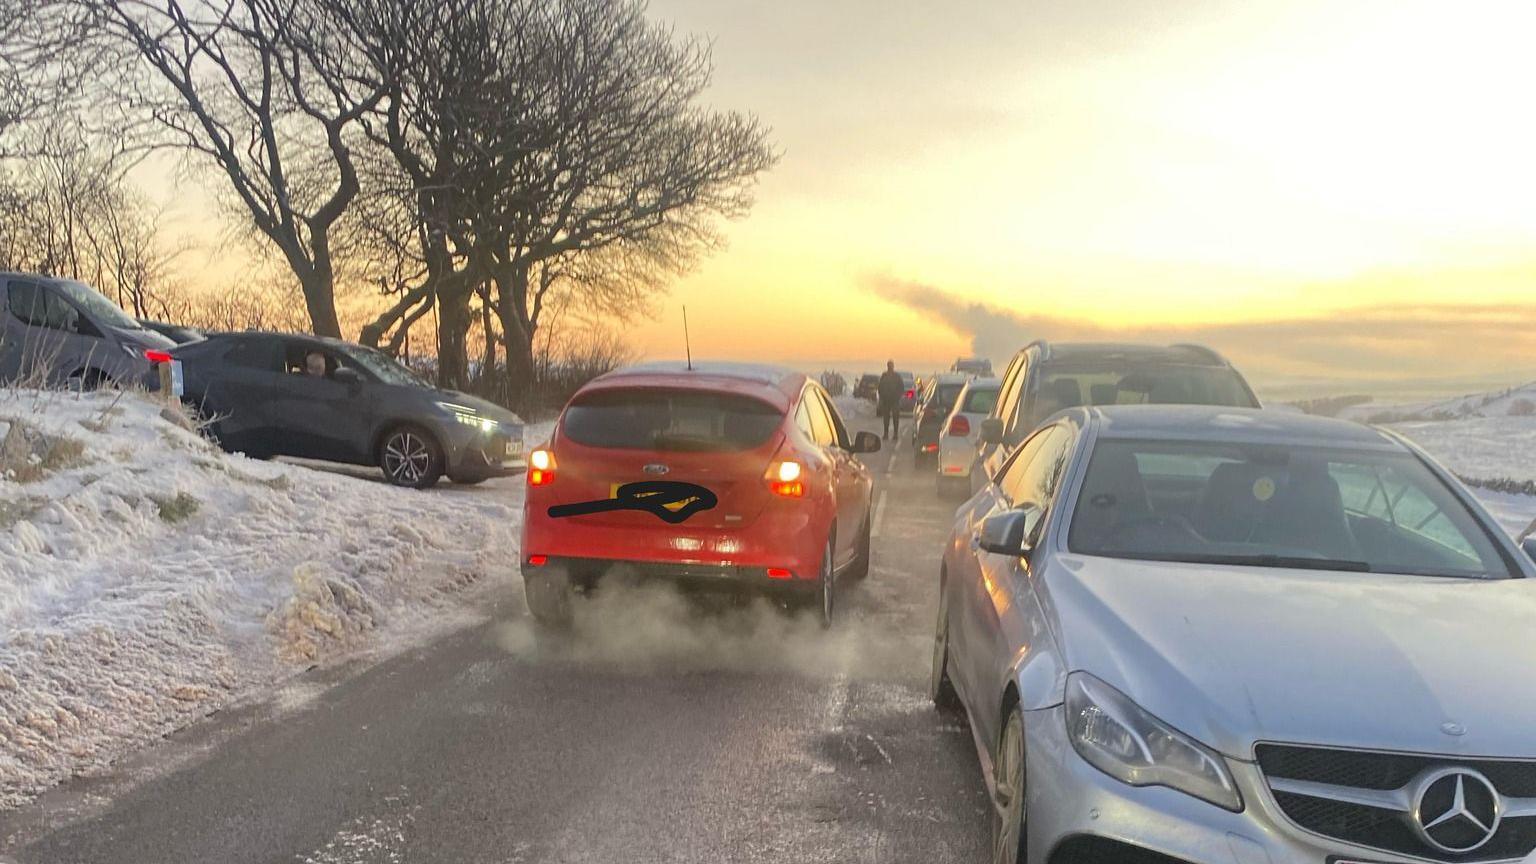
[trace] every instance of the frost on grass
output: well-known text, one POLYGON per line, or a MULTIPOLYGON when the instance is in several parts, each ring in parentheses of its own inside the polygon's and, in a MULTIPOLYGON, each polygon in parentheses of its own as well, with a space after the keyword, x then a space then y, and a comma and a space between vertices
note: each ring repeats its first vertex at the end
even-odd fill
POLYGON ((513 568, 522 490, 468 496, 394 489, 383 484, 223 453, 203 439, 181 413, 134 395, 0 392, 0 436, 14 473, 0 477, 0 808, 14 805, 61 779, 97 770, 124 753, 330 655, 389 640, 424 621, 462 608, 464 586, 513 568))

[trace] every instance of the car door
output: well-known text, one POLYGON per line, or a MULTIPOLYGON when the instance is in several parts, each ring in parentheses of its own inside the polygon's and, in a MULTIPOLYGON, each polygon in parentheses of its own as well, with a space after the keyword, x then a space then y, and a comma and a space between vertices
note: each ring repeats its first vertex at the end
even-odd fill
POLYGON ((847 560, 851 560, 858 552, 860 531, 870 513, 870 495, 872 483, 869 470, 852 452, 852 437, 831 399, 824 391, 818 390, 816 395, 831 423, 834 438, 833 457, 836 461, 836 481, 838 488, 839 511, 840 539, 846 547, 847 560))
MULTIPOLYGON (((1013 666, 1015 645, 1033 644, 1039 634, 1024 634, 1025 622, 1033 617, 1020 612, 1019 605, 1031 603, 1030 568, 1036 553, 1020 557, 978 551, 979 565, 987 590, 979 592, 976 610, 975 661, 972 675, 984 704, 993 710, 982 711, 981 731, 987 741, 999 740, 1000 708, 998 704, 1013 666)), ((1043 513, 1031 542, 1037 544, 1047 528, 1050 513, 1077 438, 1070 426, 1055 423, 1029 439, 1030 452, 1020 451, 1020 458, 1010 463, 999 481, 1000 492, 1010 508, 1036 507, 1043 513)))
POLYGON ((101 349, 102 341, 81 333, 83 318, 74 306, 43 283, 34 280, 10 279, 7 288, 8 323, 7 342, 13 343, 6 362, 9 379, 34 380, 38 384, 60 385, 76 372, 88 368, 93 354, 101 349))
POLYGON ((956 659, 957 670, 969 699, 982 698, 990 691, 985 688, 996 660, 991 656, 997 643, 999 625, 998 606, 1011 603, 1012 563, 1007 557, 985 552, 978 547, 982 520, 993 513, 1016 506, 1008 491, 1022 489, 1028 471, 1050 447, 1061 426, 1053 425, 1044 428, 1024 442, 1005 463, 985 494, 991 506, 974 508, 969 525, 969 554, 962 559, 969 572, 963 574, 962 591, 951 599, 960 600, 959 614, 952 619, 961 648, 956 659))
POLYGON ((253 334, 232 338, 222 350, 197 349, 178 356, 183 359, 187 398, 202 415, 212 421, 214 434, 225 449, 260 456, 281 454, 281 436, 274 433, 269 409, 282 382, 282 360, 280 338, 272 336, 253 334))
POLYGON ((803 392, 802 399, 811 428, 812 436, 826 466, 826 480, 833 488, 836 501, 838 530, 833 556, 835 565, 841 567, 850 556, 849 550, 853 549, 853 538, 856 534, 856 527, 849 528, 850 498, 855 496, 848 464, 849 454, 840 446, 835 425, 825 403, 821 398, 816 387, 808 385, 803 392))
POLYGON ((350 368, 366 381, 369 374, 347 362, 341 354, 320 342, 300 339, 286 339, 284 343, 284 370, 270 406, 272 428, 281 441, 282 452, 293 456, 343 462, 370 461, 367 454, 358 453, 359 425, 366 424, 372 413, 365 403, 365 385, 351 384, 334 378, 337 368, 350 368), (306 373, 306 356, 316 352, 326 360, 326 373, 322 377, 306 373))

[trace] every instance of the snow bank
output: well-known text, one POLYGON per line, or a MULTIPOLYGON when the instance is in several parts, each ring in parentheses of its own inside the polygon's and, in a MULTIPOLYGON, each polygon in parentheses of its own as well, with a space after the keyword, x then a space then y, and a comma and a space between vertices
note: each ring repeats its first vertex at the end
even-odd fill
POLYGON ((0 458, 0 556, 0 808, 73 774, 87 772, 142 742, 164 734, 251 689, 378 636, 464 607, 463 588, 514 571, 522 485, 508 481, 469 489, 401 490, 374 481, 224 454, 198 436, 180 415, 135 395, 0 391, 0 445, 24 438, 31 453, 0 458))

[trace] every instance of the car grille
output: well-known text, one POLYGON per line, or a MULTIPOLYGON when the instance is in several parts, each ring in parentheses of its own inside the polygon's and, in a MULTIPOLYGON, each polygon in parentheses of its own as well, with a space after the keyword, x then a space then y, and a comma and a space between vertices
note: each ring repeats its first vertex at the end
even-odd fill
POLYGON ((1506 817, 1493 837, 1485 845, 1466 855, 1450 855, 1423 842, 1415 831, 1406 812, 1273 788, 1278 781, 1293 780, 1381 792, 1405 789, 1426 771, 1444 767, 1471 768, 1483 774, 1505 799, 1536 799, 1536 761, 1471 759, 1259 743, 1254 751, 1260 767, 1271 786, 1276 802, 1290 820, 1309 831, 1349 843, 1443 862, 1482 862, 1518 859, 1536 849, 1536 816, 1506 817))

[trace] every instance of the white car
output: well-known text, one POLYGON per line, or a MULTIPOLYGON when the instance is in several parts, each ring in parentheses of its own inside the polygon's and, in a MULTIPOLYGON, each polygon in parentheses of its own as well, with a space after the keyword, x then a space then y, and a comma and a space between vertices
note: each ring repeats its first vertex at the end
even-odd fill
POLYGON ((954 408, 944 422, 938 439, 937 490, 940 495, 968 493, 972 463, 977 454, 977 445, 981 422, 990 415, 998 399, 1000 380, 992 377, 972 378, 957 397, 954 408))

